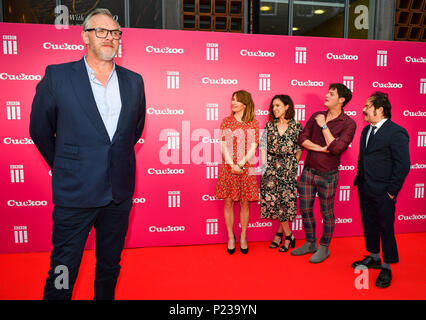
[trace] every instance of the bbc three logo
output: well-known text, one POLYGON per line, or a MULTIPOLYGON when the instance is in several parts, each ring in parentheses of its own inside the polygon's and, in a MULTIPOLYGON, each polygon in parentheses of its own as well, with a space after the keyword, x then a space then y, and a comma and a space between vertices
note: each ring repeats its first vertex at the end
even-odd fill
POLYGON ((351 92, 353 92, 354 84, 354 77, 352 76, 344 76, 343 79, 343 83, 347 88, 351 90, 351 92))
POLYGON ((11 183, 24 183, 24 166, 22 165, 10 165, 10 179, 11 183))
POLYGON ((218 108, 219 108, 218 104, 211 103, 207 103, 206 106, 206 120, 211 121, 218 120, 218 108))
POLYGON ((377 53, 377 66, 384 67, 386 67, 388 64, 388 52, 385 50, 378 50, 377 53))
POLYGON ((23 243, 28 243, 28 230, 27 226, 14 226, 14 239, 16 244, 23 243))
POLYGON ((271 89, 271 78, 270 74, 259 74, 259 91, 270 91, 271 89))
POLYGON ((20 102, 18 101, 6 101, 6 108, 7 120, 21 120, 21 109, 20 102))
POLYGON ((420 94, 426 94, 426 78, 422 78, 424 79, 420 79, 420 94))
POLYGON ((417 199, 423 199, 424 197, 424 183, 417 183, 419 184, 415 184, 415 193, 414 198, 417 199))
POLYGON ((295 50, 295 63, 298 64, 306 64, 307 62, 307 48, 305 47, 296 47, 295 50))
POLYGON ((180 87, 180 77, 179 72, 175 71, 167 71, 167 89, 179 89, 180 87))
POLYGON ((212 162, 207 162, 206 165, 206 178, 209 179, 217 179, 218 177, 218 163, 212 162))
POLYGON ((167 145, 169 150, 179 150, 180 148, 180 133, 178 132, 174 132, 168 132, 167 135, 167 145))
POLYGON ((339 201, 345 202, 346 201, 350 201, 350 186, 341 186, 340 188, 339 201))
POLYGON ((4 35, 2 36, 3 44, 3 54, 6 55, 16 55, 18 54, 17 47, 17 36, 13 35, 4 35))
POLYGON ((209 61, 218 61, 219 59, 219 48, 218 50, 219 45, 216 43, 207 43, 206 46, 206 60, 209 61))
POLYGON ((206 222, 206 235, 218 235, 218 219, 207 219, 206 222))
POLYGON ((181 206, 181 196, 180 191, 168 191, 168 207, 171 208, 177 208, 181 206))

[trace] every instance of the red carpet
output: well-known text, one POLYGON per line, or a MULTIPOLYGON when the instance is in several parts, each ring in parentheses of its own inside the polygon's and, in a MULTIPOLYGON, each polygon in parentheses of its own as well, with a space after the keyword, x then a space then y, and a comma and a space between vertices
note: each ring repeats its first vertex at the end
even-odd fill
MULTIPOLYGON (((226 254, 226 244, 193 246, 128 249, 122 253, 122 269, 116 292, 116 299, 188 300, 247 300, 328 299, 426 299, 426 252, 425 247, 426 233, 397 234, 400 262, 392 266, 393 278, 391 287, 384 289, 375 288, 374 282, 380 270, 369 270, 368 289, 357 289, 354 282, 358 276, 351 267, 352 261, 362 258, 365 253, 363 237, 341 238, 332 239, 331 256, 325 262, 315 265, 308 262, 310 255, 296 257, 270 249, 267 242, 250 243, 249 255, 244 255, 237 250, 233 256, 226 254)), ((41 299, 45 279, 49 265, 49 253, 29 253, 25 254, 0 254, 0 300, 41 299)), ((85 251, 74 293, 74 299, 93 299, 93 289, 95 258, 94 251, 85 251)), ((299 247, 305 240, 299 240, 295 246, 299 247)))

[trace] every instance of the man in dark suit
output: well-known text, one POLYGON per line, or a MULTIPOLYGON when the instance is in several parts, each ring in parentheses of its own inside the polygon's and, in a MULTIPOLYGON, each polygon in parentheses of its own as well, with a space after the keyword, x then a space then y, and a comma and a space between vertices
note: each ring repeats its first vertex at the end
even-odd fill
POLYGON ((363 108, 364 120, 371 123, 362 130, 357 174, 353 184, 358 186, 359 201, 364 232, 366 248, 370 255, 360 261, 353 262, 353 268, 360 266, 381 270, 376 282, 376 287, 385 288, 391 284, 392 275, 390 265, 399 261, 394 229, 395 213, 395 205, 398 194, 410 169, 409 144, 409 136, 405 129, 391 121, 391 105, 388 99, 388 94, 377 92, 368 98, 365 107, 363 108), (383 265, 380 259, 380 241, 382 243, 383 265))
POLYGON ((120 269, 120 261, 128 226, 129 213, 132 207, 132 197, 134 190, 136 164, 134 146, 142 134, 145 120, 145 99, 143 79, 140 75, 115 64, 113 60, 118 50, 121 34, 120 27, 107 9, 96 9, 87 16, 83 24, 82 37, 86 45, 87 53, 80 61, 48 66, 44 77, 38 85, 33 102, 30 123, 30 135, 39 151, 52 170, 52 188, 54 208, 52 213, 53 225, 51 263, 43 295, 44 299, 71 299, 86 241, 92 226, 96 232, 96 267, 94 289, 94 299, 114 299, 115 288, 120 269))

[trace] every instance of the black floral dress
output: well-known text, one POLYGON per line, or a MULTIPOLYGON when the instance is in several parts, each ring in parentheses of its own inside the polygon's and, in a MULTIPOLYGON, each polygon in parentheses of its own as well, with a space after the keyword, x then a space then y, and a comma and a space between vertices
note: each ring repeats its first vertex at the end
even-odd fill
POLYGON ((267 150, 267 160, 261 180, 260 196, 261 210, 261 218, 266 219, 279 219, 280 222, 284 222, 297 215, 297 193, 296 186, 297 182, 298 162, 295 154, 302 149, 297 143, 299 134, 302 129, 302 125, 293 119, 288 122, 288 127, 281 137, 278 130, 276 123, 267 122, 262 136, 260 142, 260 149, 267 150))

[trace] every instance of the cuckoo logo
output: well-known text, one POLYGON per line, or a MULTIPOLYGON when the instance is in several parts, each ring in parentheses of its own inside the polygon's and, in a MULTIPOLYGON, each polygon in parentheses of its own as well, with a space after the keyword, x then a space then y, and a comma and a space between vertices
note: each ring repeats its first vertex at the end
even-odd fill
POLYGON ((212 162, 207 162, 206 165, 206 178, 209 179, 217 179, 218 177, 218 163, 212 162))
POLYGON ((201 80, 203 84, 220 85, 236 85, 238 84, 238 80, 236 79, 226 79, 222 77, 218 79, 211 78, 207 77, 203 77, 201 80))
POLYGON ((275 52, 265 52, 260 50, 256 51, 251 51, 244 49, 243 48, 240 52, 241 57, 242 56, 246 56, 263 57, 271 57, 271 58, 275 57, 275 52))
POLYGON ((178 132, 168 132, 167 135, 167 142, 168 148, 169 150, 176 149, 180 149, 180 133, 178 132))
POLYGON ((259 74, 259 91, 270 91, 271 89, 271 83, 270 74, 259 74))
POLYGON ((24 243, 28 243, 28 230, 27 226, 14 226, 14 239, 16 244, 24 243))
POLYGON ((307 62, 307 48, 305 47, 296 47, 295 50, 295 63, 298 64, 306 64, 307 62))
POLYGON ((291 81, 291 85, 294 86, 298 86, 305 87, 303 86, 312 87, 320 87, 324 86, 324 82, 320 81, 311 81, 313 80, 302 81, 294 79, 292 80, 291 81))
POLYGON ((344 53, 342 54, 327 53, 326 56, 327 59, 329 60, 333 59, 334 60, 354 60, 352 61, 358 60, 358 56, 356 55, 349 55, 344 53))
POLYGON ((149 232, 176 232, 185 231, 185 226, 169 226, 171 225, 164 227, 151 226, 148 228, 149 232))
POLYGON ((424 197, 424 183, 418 183, 420 184, 415 184, 415 193, 414 198, 417 199, 423 199, 424 197))
POLYGON ((156 109, 152 107, 151 107, 146 110, 147 114, 152 115, 165 115, 169 116, 174 115, 182 115, 184 114, 184 110, 182 109, 173 109, 169 108, 161 109, 156 109))
POLYGON ((57 44, 49 42, 44 42, 42 45, 43 49, 48 50, 66 50, 77 51, 81 51, 85 49, 85 46, 83 45, 71 44, 65 43, 57 44))
POLYGON ((404 221, 415 220, 426 220, 426 215, 424 214, 418 214, 420 215, 413 214, 409 216, 407 216, 402 214, 398 216, 398 220, 401 221, 406 220, 404 221))
POLYGON ((218 120, 218 112, 219 108, 218 104, 209 103, 207 104, 206 105, 206 120, 210 121, 214 121, 218 120))
POLYGON ((184 169, 169 169, 171 168, 161 169, 149 168, 146 172, 150 175, 181 175, 185 173, 184 169))
POLYGON ((10 173, 11 183, 23 183, 24 181, 24 166, 22 165, 10 165, 10 173))
POLYGON ((181 196, 180 191, 168 191, 168 207, 171 208, 176 208, 181 206, 181 196))
POLYGON ((292 224, 292 230, 297 231, 301 231, 303 228, 303 220, 301 215, 297 215, 293 221, 292 224))
POLYGON ((294 106, 295 110, 295 119, 298 121, 305 121, 305 105, 296 105, 294 106))
POLYGON ((179 72, 175 71, 167 71, 167 89, 179 89, 180 87, 180 79, 179 72))
POLYGON ((207 219, 206 222, 206 235, 217 235, 218 233, 218 219, 207 219))
POLYGON ((16 55, 18 54, 17 49, 17 36, 13 35, 4 35, 2 36, 3 44, 3 54, 6 55, 16 55))
POLYGON ((9 144, 16 145, 25 145, 34 144, 33 140, 29 138, 15 139, 16 138, 7 137, 3 139, 3 143, 7 145, 11 145, 9 144))
POLYGON ((408 117, 426 117, 426 112, 418 110, 419 111, 415 111, 405 110, 404 109, 403 116, 408 117))
POLYGON ((299 160, 298 169, 298 177, 302 174, 304 167, 304 162, 302 159, 300 162, 299 160))
POLYGON ((133 204, 137 205, 138 204, 145 204, 146 202, 146 198, 140 197, 142 198, 133 198, 132 200, 133 204))
POLYGON ((343 83, 347 88, 351 90, 351 92, 353 92, 354 84, 354 77, 352 76, 344 76, 343 79, 343 83))
POLYGON ((403 84, 401 83, 391 83, 393 82, 381 83, 376 81, 371 85, 375 88, 403 88, 403 84))
POLYGON ((207 202, 208 201, 217 201, 221 199, 219 199, 214 196, 213 196, 206 194, 207 195, 203 195, 201 198, 202 200, 207 202))
POLYGON ((426 164, 420 164, 416 163, 416 164, 411 165, 411 169, 426 169, 426 164))
POLYGON ((420 79, 420 94, 426 94, 426 79, 420 79))
POLYGON ((426 132, 418 132, 418 136, 417 145, 419 147, 426 147, 426 132))
POLYGON ((384 67, 388 66, 387 65, 388 56, 388 52, 384 50, 378 50, 377 53, 377 66, 384 67))
POLYGON ((422 57, 416 58, 409 56, 408 55, 405 59, 406 62, 413 63, 426 63, 426 58, 422 57))
POLYGON ((219 59, 219 54, 218 49, 219 45, 216 43, 207 43, 206 46, 206 60, 209 61, 218 61, 219 59))
POLYGON ((150 53, 165 54, 182 54, 184 53, 184 49, 182 48, 171 48, 167 46, 162 48, 158 48, 151 45, 150 45, 146 47, 146 52, 150 53))
POLYGON ((25 81, 25 80, 29 81, 36 80, 41 80, 43 76, 39 75, 35 75, 22 73, 18 74, 9 74, 5 72, 2 73, 0 73, 0 80, 20 80, 25 81))
POLYGON ((20 102, 18 101, 7 101, 6 104, 6 108, 7 120, 21 120, 21 109, 20 102))
POLYGON ((350 200, 350 186, 341 186, 340 188, 339 201, 345 202, 350 200))

